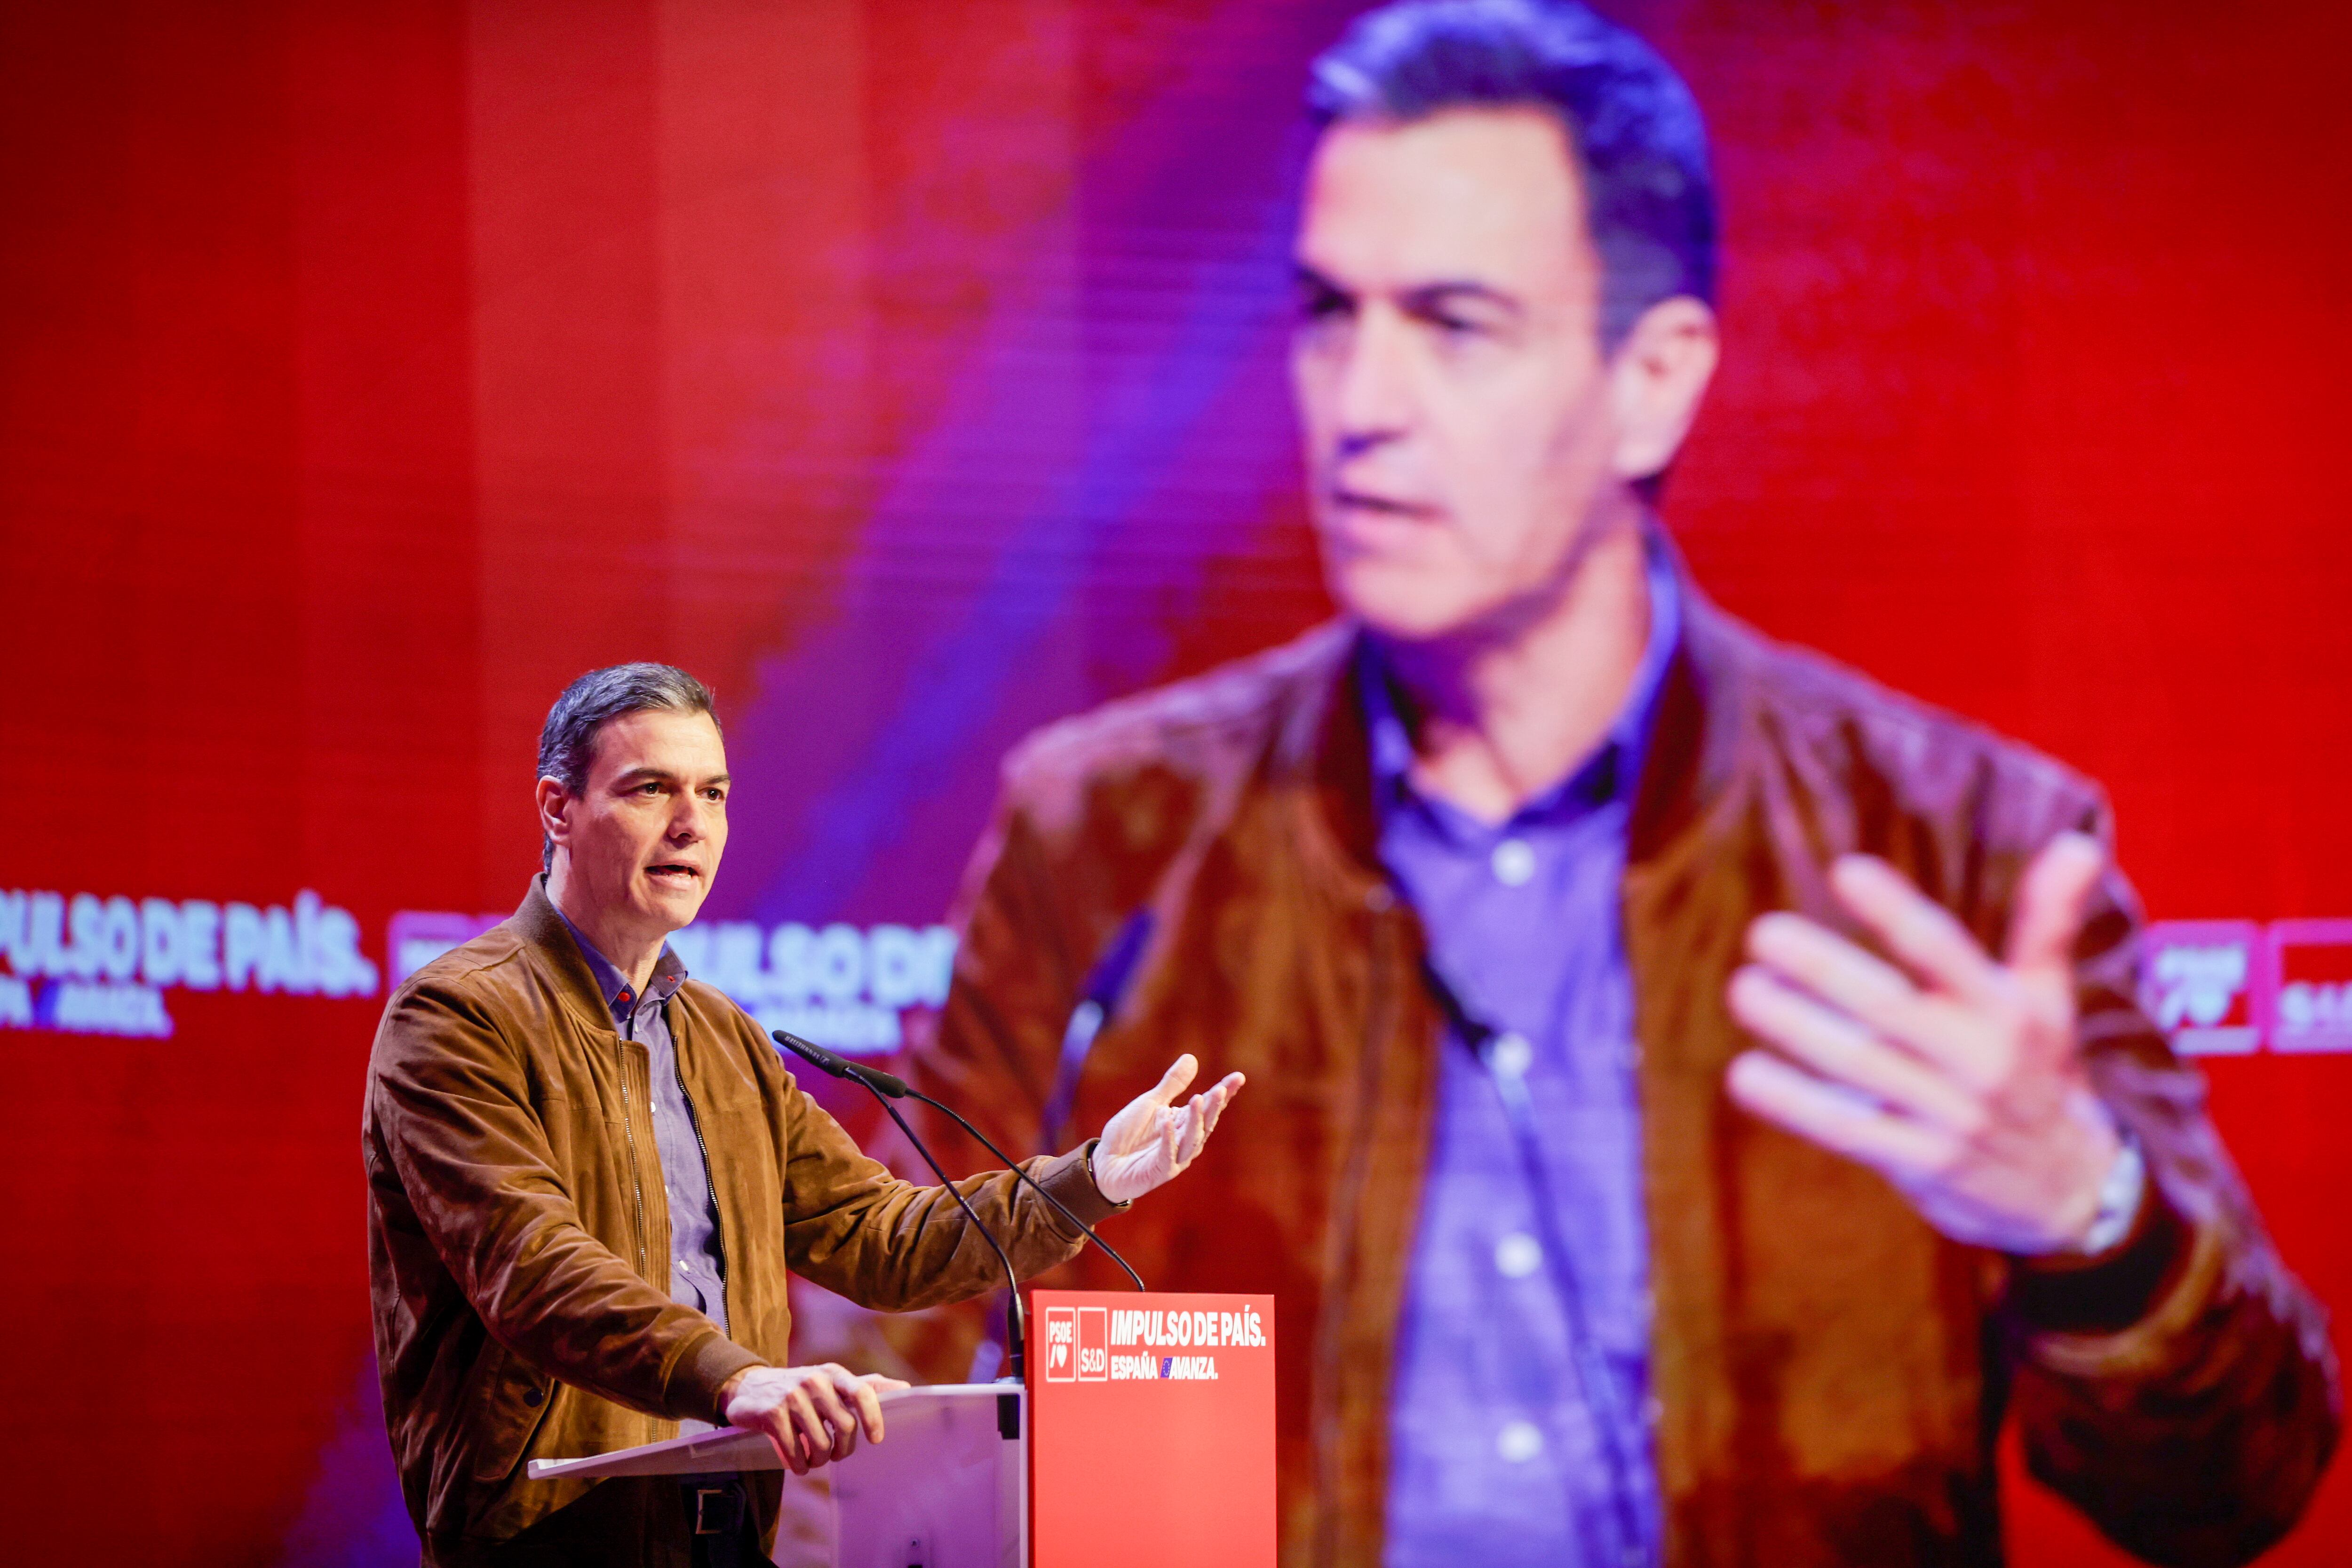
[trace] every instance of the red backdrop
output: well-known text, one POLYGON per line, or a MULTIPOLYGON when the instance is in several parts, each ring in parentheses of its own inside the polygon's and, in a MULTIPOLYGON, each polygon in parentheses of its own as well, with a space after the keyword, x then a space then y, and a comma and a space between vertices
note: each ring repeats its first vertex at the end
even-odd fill
MULTIPOLYGON (((676 659, 720 689, 742 787, 716 917, 770 928, 936 921, 984 811, 993 759, 1029 725, 1271 641, 1325 613, 1297 501, 1280 372, 1283 227, 1301 67, 1350 7, 1233 0, 399 1, 183 6, 0 6, 0 760, 17 802, 0 847, 0 891, 348 910, 380 976, 393 913, 510 909, 537 859, 527 796, 535 726, 563 679, 624 657, 676 659)), ((2352 183, 2338 103, 2352 16, 2313 0, 2238 5, 1657 0, 1618 6, 1688 73, 1712 121, 1725 195, 1727 366, 1667 508, 1704 584, 1737 612, 2050 750, 2111 787, 2126 864, 2159 918, 2351 917, 2351 488, 2333 441, 2352 325, 2340 294, 2352 183)), ((268 994, 164 988, 168 1037, 21 1026, 0 994, 0 1174, 14 1265, 0 1300, 3 1533, 45 1559, 93 1516, 169 1563, 410 1561, 371 1397, 356 1125, 362 1060, 381 996, 268 994), (68 1450, 121 1426, 148 1457, 127 1466, 68 1450)), ((2352 1056, 2213 1058, 2213 1107, 2292 1262, 2331 1304, 2352 1304, 2352 1239, 2337 1219, 2352 1056)), ((2011 1535, 2023 1564, 2112 1561, 2083 1524, 2021 1481, 2011 1535)), ((2352 1559, 2352 1488, 2338 1471, 2279 1563, 2352 1559)))

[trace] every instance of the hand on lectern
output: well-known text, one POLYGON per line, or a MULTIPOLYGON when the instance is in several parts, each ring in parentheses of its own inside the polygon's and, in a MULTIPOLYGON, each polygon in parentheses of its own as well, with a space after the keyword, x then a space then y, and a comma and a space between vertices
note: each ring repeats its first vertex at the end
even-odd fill
POLYGON ((797 1475, 854 1452, 861 1428, 868 1440, 879 1443, 885 1436, 879 1394, 909 1387, 905 1382, 878 1374, 855 1375, 836 1363, 798 1367, 752 1367, 734 1376, 721 1391, 728 1423, 737 1428, 761 1431, 770 1438, 784 1465, 797 1475))
POLYGON ((1244 1086, 1244 1075, 1234 1072, 1177 1110, 1172 1104, 1198 1072, 1197 1059, 1189 1053, 1178 1058, 1156 1086, 1124 1107, 1107 1124, 1092 1158, 1096 1184, 1105 1198, 1115 1203, 1127 1203, 1171 1181, 1195 1159, 1223 1112, 1244 1086))

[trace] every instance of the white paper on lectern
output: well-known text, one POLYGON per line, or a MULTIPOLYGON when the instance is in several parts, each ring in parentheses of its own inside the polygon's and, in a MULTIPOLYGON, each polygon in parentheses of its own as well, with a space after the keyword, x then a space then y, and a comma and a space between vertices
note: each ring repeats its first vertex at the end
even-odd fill
MULTIPOLYGON (((705 1473, 732 1470, 772 1470, 784 1468, 768 1436, 760 1432, 725 1427, 601 1455, 530 1461, 526 1472, 530 1479, 705 1473)), ((938 1384, 886 1392, 879 1396, 885 1412, 886 1439, 894 1411, 920 1422, 921 1413, 942 1401, 969 1400, 1004 1394, 1008 1388, 993 1384, 938 1384)))

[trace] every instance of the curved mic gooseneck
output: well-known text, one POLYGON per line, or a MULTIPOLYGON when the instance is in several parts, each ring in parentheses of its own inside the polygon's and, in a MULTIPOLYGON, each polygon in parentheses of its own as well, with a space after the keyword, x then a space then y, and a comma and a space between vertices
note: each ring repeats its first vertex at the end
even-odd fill
POLYGON ((1018 1279, 1006 1251, 891 1102, 908 1092, 906 1085, 891 1075, 847 1062, 830 1051, 781 1030, 772 1032, 772 1039, 832 1076, 856 1081, 867 1089, 911 1143, 1001 1262, 1008 1282, 1008 1358, 1013 1380, 1025 1384, 1025 1312, 1018 1289, 1018 1279))
POLYGON ((1013 1381, 1025 1385, 1025 1310, 1020 1294, 1018 1278, 1003 1247, 982 1221, 964 1196, 944 1173, 888 1098, 877 1091, 878 1102, 920 1154, 998 1258, 1008 1281, 1007 1332, 1008 1336, 1008 1357, 1013 1381))
MULTIPOLYGON (((780 1029, 772 1037, 830 1076, 860 1082, 884 1100, 910 1097, 946 1114, 981 1144, 990 1153, 1094 1243, 1125 1272, 1139 1292, 1149 1290, 1139 1273, 1111 1246, 954 1109, 912 1087, 895 1075, 848 1059, 780 1029)), ((935 1173, 940 1168, 919 1145, 935 1173)))
POLYGON ((950 1116, 1049 1205, 1114 1259, 1141 1290, 1145 1289, 1139 1275, 1090 1227, 1018 1165, 1009 1161, 996 1146, 954 1110, 912 1088, 898 1076, 855 1062, 784 1030, 774 1030, 772 1038, 829 1076, 859 1083, 872 1093, 998 1258, 1008 1281, 1007 1353, 1013 1379, 1025 1384, 1025 1310, 1010 1257, 892 1102, 902 1098, 915 1098, 950 1116))
POLYGON ((1096 1232, 1007 1157, 996 1145, 958 1112, 939 1100, 909 1087, 907 1094, 943 1112, 979 1142, 992 1155, 1017 1175, 1066 1218, 1089 1238, 1126 1273, 1139 1291, 1149 1290, 1139 1273, 1096 1232))

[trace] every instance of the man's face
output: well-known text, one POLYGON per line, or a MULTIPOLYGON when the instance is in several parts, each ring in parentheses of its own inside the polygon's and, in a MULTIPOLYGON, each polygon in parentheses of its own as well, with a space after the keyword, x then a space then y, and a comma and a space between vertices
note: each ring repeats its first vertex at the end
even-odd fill
POLYGON ((1539 606, 1571 575, 1599 499, 1629 495, 1611 469, 1617 437, 1598 331, 1601 268, 1587 233, 1580 186, 1564 130, 1542 110, 1517 109, 1452 110, 1409 123, 1341 121, 1321 136, 1310 167, 1297 249, 1303 301, 1292 369, 1306 440, 1311 510, 1333 595, 1374 628, 1407 639, 1439 638, 1539 606))
POLYGON ((648 710, 609 721, 598 731, 585 787, 577 796, 542 790, 542 810, 560 813, 560 824, 549 824, 561 853, 569 855, 567 912, 584 924, 611 925, 651 940, 692 923, 708 893, 726 844, 729 778, 721 734, 709 714, 648 710))

